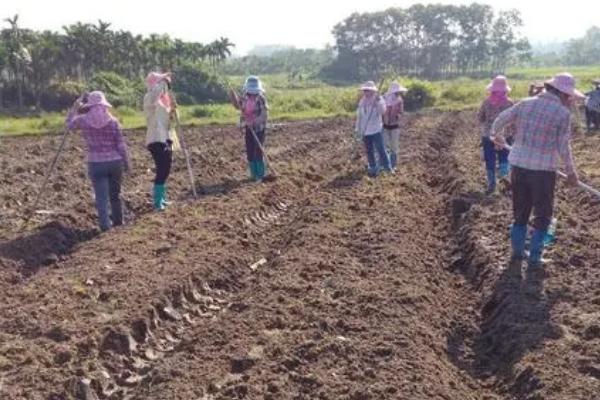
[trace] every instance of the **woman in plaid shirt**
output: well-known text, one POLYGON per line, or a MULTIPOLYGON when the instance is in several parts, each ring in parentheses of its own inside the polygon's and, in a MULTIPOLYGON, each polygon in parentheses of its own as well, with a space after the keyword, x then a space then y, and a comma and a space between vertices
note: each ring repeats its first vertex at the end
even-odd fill
POLYGON ((505 147, 504 128, 512 124, 515 126, 514 144, 509 156, 509 161, 512 166, 512 177, 514 223, 511 230, 512 259, 523 259, 529 218, 533 210, 533 225, 534 229, 530 242, 529 266, 538 266, 542 263, 543 242, 552 218, 556 175, 560 158, 564 164, 570 186, 578 182, 570 145, 571 132, 569 107, 575 98, 584 96, 575 87, 575 80, 571 74, 561 73, 545 83, 545 92, 535 97, 524 100, 500 114, 494 123, 491 130, 492 140, 501 148, 505 147))
POLYGON ((78 99, 67 115, 66 123, 68 130, 80 130, 87 146, 88 173, 91 180, 95 195, 95 203, 98 215, 100 229, 105 232, 112 226, 122 225, 123 221, 122 207, 120 194, 123 171, 129 170, 129 158, 127 146, 124 140, 119 123, 108 111, 112 106, 108 103, 103 93, 99 91, 95 91, 78 99), (109 215, 109 204, 111 213, 109 215))

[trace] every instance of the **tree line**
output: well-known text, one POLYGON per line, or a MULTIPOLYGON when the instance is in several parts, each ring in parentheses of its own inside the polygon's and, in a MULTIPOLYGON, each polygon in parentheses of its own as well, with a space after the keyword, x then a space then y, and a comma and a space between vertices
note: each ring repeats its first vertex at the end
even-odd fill
POLYGON ((96 75, 103 72, 110 72, 124 79, 141 83, 141 79, 148 71, 157 69, 170 70, 186 65, 203 65, 214 68, 231 55, 231 49, 235 45, 223 37, 207 44, 187 42, 164 35, 153 34, 146 37, 122 30, 116 31, 110 28, 111 24, 100 20, 97 24, 77 23, 63 27, 63 32, 37 31, 20 28, 18 15, 4 20, 5 28, 0 31, 0 106, 19 107, 30 105, 40 106, 44 95, 58 83, 79 82, 88 82, 96 75))
POLYGON ((406 8, 391 8, 381 12, 365 13, 354 13, 332 28, 338 54, 336 61, 323 71, 326 76, 336 79, 363 79, 389 73, 416 76, 429 79, 447 78, 460 75, 489 74, 493 72, 503 72, 510 64, 527 59, 531 56, 529 42, 519 33, 523 23, 519 11, 513 9, 495 13, 492 6, 474 3, 470 5, 443 5, 439 4, 425 5, 419 4, 406 8))

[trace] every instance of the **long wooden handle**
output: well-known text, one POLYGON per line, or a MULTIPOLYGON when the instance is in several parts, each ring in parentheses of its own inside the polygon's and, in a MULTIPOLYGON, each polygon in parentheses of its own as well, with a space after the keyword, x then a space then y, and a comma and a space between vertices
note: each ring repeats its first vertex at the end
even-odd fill
MULTIPOLYGON (((596 196, 600 198, 600 191, 599 191, 588 185, 578 180, 577 185, 577 186, 591 194, 596 196)), ((559 170, 556 172, 558 176, 562 178, 567 179, 567 174, 559 170)), ((509 145, 505 143, 504 148, 508 150, 512 150, 512 146, 509 145)))
MULTIPOLYGON (((69 130, 66 130, 62 137, 59 147, 47 172, 43 182, 39 190, 35 200, 32 206, 32 213, 34 212, 38 205, 42 195, 46 187, 50 177, 54 170, 58 162, 60 156, 64 148, 69 132, 69 130)), ((29 220, 30 216, 26 219, 29 220)))
POLYGON ((178 110, 177 109, 175 113, 176 127, 176 131, 185 157, 189 180, 194 198, 197 199, 197 194, 192 166, 187 146, 185 140, 181 131, 181 127, 178 110))

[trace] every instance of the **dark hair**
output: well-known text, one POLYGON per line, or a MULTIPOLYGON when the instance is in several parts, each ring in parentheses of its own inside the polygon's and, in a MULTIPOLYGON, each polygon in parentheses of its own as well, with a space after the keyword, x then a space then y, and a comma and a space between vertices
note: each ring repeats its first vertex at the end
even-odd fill
POLYGON ((546 83, 544 85, 546 92, 548 92, 558 96, 561 97, 561 95, 567 95, 548 83, 546 83))

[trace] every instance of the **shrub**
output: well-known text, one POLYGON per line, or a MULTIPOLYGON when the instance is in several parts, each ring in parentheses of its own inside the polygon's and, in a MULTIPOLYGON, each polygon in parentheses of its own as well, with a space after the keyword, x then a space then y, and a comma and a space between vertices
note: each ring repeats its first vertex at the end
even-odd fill
POLYGON ((204 106, 197 106, 192 109, 190 113, 192 117, 199 118, 203 118, 212 117, 214 114, 213 110, 204 106))
POLYGON ((115 107, 126 106, 140 108, 145 90, 142 80, 131 81, 124 77, 113 72, 98 72, 92 76, 87 85, 87 90, 91 91, 96 90, 100 90, 104 92, 109 102, 115 107))
POLYGON ((174 71, 174 77, 173 88, 177 95, 179 101, 183 104, 189 104, 200 103, 204 104, 214 102, 224 102, 228 100, 228 95, 223 83, 217 76, 208 72, 199 66, 191 65, 185 65, 176 68, 174 71))
POLYGON ((404 97, 404 106, 407 111, 415 111, 425 107, 432 107, 435 103, 435 91, 433 85, 427 82, 415 80, 408 83, 406 86, 408 90, 404 97))
POLYGON ((49 111, 60 111, 70 107, 73 103, 81 94, 85 90, 85 86, 82 82, 74 81, 59 81, 61 82, 56 82, 50 85, 42 95, 40 101, 42 109, 49 111))

